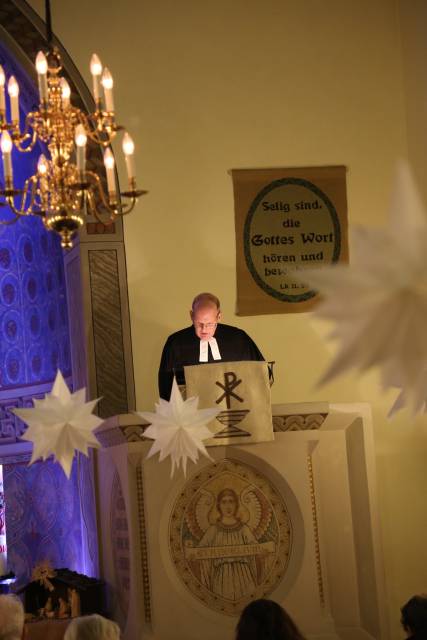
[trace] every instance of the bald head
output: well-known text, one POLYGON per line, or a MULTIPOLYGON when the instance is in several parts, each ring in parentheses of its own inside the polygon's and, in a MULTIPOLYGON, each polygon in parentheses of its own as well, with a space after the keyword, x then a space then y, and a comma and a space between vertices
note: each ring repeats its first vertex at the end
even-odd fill
POLYGON ((23 632, 24 622, 24 608, 19 598, 13 595, 0 595, 0 640, 21 640, 23 632))
POLYGON ((219 299, 211 293, 201 293, 194 298, 190 314, 196 335, 202 340, 208 340, 213 337, 216 330, 217 324, 221 318, 220 303, 219 299))
POLYGON ((214 295, 208 292, 204 292, 197 295, 194 299, 192 303, 192 309, 193 313, 197 308, 210 307, 215 307, 219 313, 220 309, 220 302, 218 298, 214 295))

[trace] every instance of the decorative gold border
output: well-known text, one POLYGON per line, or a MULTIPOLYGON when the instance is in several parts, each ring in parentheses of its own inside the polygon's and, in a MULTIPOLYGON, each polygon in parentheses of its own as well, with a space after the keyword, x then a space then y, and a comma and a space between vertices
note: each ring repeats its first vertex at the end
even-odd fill
POLYGON ((110 539, 112 547, 112 551, 114 567, 115 580, 117 587, 118 593, 117 597, 120 609, 126 618, 129 610, 129 598, 131 590, 130 583, 130 559, 129 536, 129 523, 126 505, 124 501, 122 488, 119 474, 116 469, 114 474, 111 486, 110 503, 110 539), (127 590, 122 588, 120 579, 121 573, 119 563, 119 555, 123 554, 123 551, 118 551, 116 542, 118 538, 127 539, 128 547, 126 556, 129 561, 129 567, 126 573, 129 580, 129 589, 127 590), (117 505, 117 500, 120 495, 123 500, 124 505, 123 509, 126 520, 126 535, 123 537, 116 527, 115 522, 118 515, 117 505))
POLYGON ((151 596, 148 555, 146 530, 145 515, 144 489, 143 485, 142 466, 138 465, 136 472, 137 504, 139 531, 139 539, 141 558, 141 571, 143 586, 143 591, 145 622, 150 624, 152 619, 151 610, 151 596))
MULTIPOLYGON (((277 414, 272 416, 274 432, 300 431, 319 430, 328 415, 327 413, 299 414, 277 414)), ((120 444, 127 442, 140 442, 150 440, 143 435, 145 431, 148 427, 150 423, 144 422, 143 423, 118 426, 115 426, 109 429, 101 429, 96 435, 104 448, 108 448, 120 444)), ((181 385, 181 390, 186 388, 181 385)))
POLYGON ((315 545, 316 566, 319 595, 321 607, 325 607, 325 600, 320 551, 319 532, 315 490, 312 455, 307 455, 307 462, 310 486, 310 492, 313 526, 315 545))

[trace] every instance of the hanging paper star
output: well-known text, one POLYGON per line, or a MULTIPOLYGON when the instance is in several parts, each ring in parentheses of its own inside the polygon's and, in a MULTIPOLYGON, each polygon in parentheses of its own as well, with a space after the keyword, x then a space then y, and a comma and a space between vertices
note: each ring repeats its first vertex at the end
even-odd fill
POLYGON ((170 401, 160 400, 156 407, 156 413, 144 412, 137 413, 149 422, 150 426, 144 431, 144 435, 155 440, 147 456, 148 458, 160 451, 159 461, 163 461, 169 454, 171 458, 171 478, 181 464, 185 475, 188 458, 195 463, 198 458, 198 452, 211 459, 202 441, 212 437, 212 433, 205 425, 210 421, 220 412, 220 408, 198 409, 198 397, 193 397, 184 401, 182 397, 175 379, 174 378, 170 401))
POLYGON ((406 406, 410 406, 414 414, 419 413, 427 412, 427 367, 418 378, 416 385, 411 390, 409 398, 406 390, 402 390, 395 401, 389 412, 389 418, 398 411, 406 406))
POLYGON ((34 408, 20 409, 12 409, 16 415, 28 424, 28 428, 22 438, 33 442, 33 450, 30 464, 41 457, 44 461, 53 454, 69 479, 70 476, 72 461, 76 450, 88 455, 88 446, 98 447, 99 443, 91 432, 104 421, 91 413, 99 399, 85 403, 85 388, 81 389, 71 395, 59 369, 51 393, 41 400, 34 399, 34 408))
POLYGON ((402 392, 392 411, 407 405, 415 412, 425 407, 426 390, 427 340, 425 327, 427 315, 427 213, 423 206, 407 165, 402 163, 398 169, 395 193, 389 215, 388 227, 384 229, 358 229, 353 233, 351 264, 346 267, 340 266, 304 271, 304 278, 322 294, 323 300, 315 311, 316 315, 334 322, 335 326, 331 336, 340 342, 339 352, 319 383, 324 383, 352 368, 365 370, 373 366, 379 366, 384 387, 400 387, 402 392))

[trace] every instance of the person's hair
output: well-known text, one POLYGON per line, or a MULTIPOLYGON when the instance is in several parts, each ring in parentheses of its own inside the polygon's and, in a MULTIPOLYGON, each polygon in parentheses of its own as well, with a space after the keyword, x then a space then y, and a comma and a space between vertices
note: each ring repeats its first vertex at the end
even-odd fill
POLYGON ((221 501, 223 497, 228 495, 232 497, 233 497, 234 500, 236 505, 236 512, 237 512, 239 505, 239 499, 236 492, 233 489, 229 488, 224 488, 218 493, 216 501, 217 510, 221 513, 220 504, 221 501))
POLYGON ((235 640, 304 640, 304 638, 287 612, 278 604, 272 600, 262 599, 258 599, 248 604, 242 612, 236 628, 235 640))
POLYGON ((421 640, 427 637, 427 595, 414 595, 401 609, 401 622, 403 627, 407 632, 411 633, 413 638, 421 640))
POLYGON ((192 303, 192 312, 198 307, 215 306, 219 312, 220 308, 220 300, 216 296, 208 292, 204 292, 197 295, 194 299, 192 303))
POLYGON ((0 595, 0 640, 21 640, 24 626, 24 608, 22 602, 17 596, 11 595, 0 595))
POLYGON ((120 627, 114 622, 97 614, 92 615, 75 618, 71 621, 67 628, 64 636, 64 640, 120 640, 120 627))

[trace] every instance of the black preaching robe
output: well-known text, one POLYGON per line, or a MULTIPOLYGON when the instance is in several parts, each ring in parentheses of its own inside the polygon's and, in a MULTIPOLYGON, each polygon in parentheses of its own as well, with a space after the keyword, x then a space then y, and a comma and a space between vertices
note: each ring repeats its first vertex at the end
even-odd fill
MULTIPOLYGON (((171 392, 174 373, 179 384, 185 384, 183 366, 206 364, 199 362, 200 350, 200 340, 196 334, 193 325, 169 336, 163 349, 159 371, 159 393, 161 398, 169 401, 171 392)), ((254 342, 242 329, 219 323, 213 336, 217 341, 221 357, 217 362, 248 361, 265 361, 263 356, 254 342)), ((208 363, 215 362, 209 346, 208 351, 208 363)))

